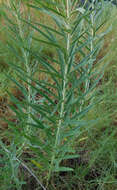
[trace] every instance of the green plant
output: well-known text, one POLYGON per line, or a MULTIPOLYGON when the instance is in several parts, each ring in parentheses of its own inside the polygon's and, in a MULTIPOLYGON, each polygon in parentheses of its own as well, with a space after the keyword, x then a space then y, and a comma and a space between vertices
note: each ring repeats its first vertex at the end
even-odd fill
MULTIPOLYGON (((14 58, 12 61, 7 61, 7 63, 15 72, 17 78, 14 78, 8 75, 7 76, 16 86, 22 94, 23 96, 22 100, 15 97, 10 93, 8 93, 13 103, 10 107, 15 114, 14 118, 16 122, 7 121, 9 125, 9 129, 12 133, 9 138, 10 144, 14 143, 16 146, 16 159, 22 155, 24 150, 30 149, 33 153, 34 157, 32 161, 42 172, 45 176, 46 186, 47 188, 50 180, 55 172, 62 172, 73 171, 73 168, 61 166, 63 161, 79 157, 79 154, 75 154, 74 141, 83 133, 86 125, 88 130, 97 120, 85 120, 84 117, 93 106, 97 103, 94 90, 102 76, 104 67, 99 69, 96 62, 96 58, 102 45, 102 38, 104 34, 100 34, 99 30, 102 25, 99 18, 101 14, 102 4, 95 4, 92 1, 92 10, 87 10, 77 7, 77 0, 72 1, 68 0, 57 3, 50 1, 35 0, 33 4, 29 3, 27 8, 28 14, 23 16, 22 5, 22 1, 13 1, 11 0, 8 8, 10 12, 12 20, 5 15, 7 22, 7 29, 11 38, 7 43, 7 48, 13 54, 14 58), (53 26, 46 25, 31 20, 30 13, 30 9, 34 9, 48 15, 53 20, 54 24, 53 26), (50 48, 54 47, 56 53, 54 57, 50 55, 45 55, 42 50, 43 44, 50 48), (37 53, 32 48, 35 41, 39 43, 39 49, 37 53), (40 77, 38 81, 37 77, 36 70, 40 76, 44 75, 44 79, 40 77), (49 7, 47 3, 51 5, 49 7), (37 35, 39 32, 39 38, 37 35)), ((39 184, 37 177, 33 174, 39 184)), ((41 185, 44 190, 45 188, 41 185)))

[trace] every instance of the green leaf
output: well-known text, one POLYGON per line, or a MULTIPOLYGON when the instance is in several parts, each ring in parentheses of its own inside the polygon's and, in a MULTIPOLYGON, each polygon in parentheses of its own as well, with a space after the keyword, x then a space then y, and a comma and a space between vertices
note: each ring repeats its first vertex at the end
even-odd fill
POLYGON ((87 63, 87 62, 92 55, 97 51, 98 47, 98 46, 94 48, 93 51, 91 51, 88 55, 84 57, 82 61, 80 61, 80 63, 75 66, 73 70, 72 72, 71 70, 71 73, 75 72, 77 70, 81 67, 86 65, 87 63))
POLYGON ((24 96, 25 97, 27 97, 28 93, 23 85, 17 81, 17 80, 6 74, 7 77, 14 83, 15 83, 18 88, 24 96))
MULTIPOLYGON (((37 31, 48 40, 52 42, 52 38, 51 38, 45 33, 40 29, 38 29, 40 28, 35 26, 35 25, 23 20, 23 22, 27 23, 27 24, 37 31)), ((35 39, 34 36, 33 39, 35 39)), ((38 41, 39 41, 39 40, 38 39, 38 41)), ((54 44, 54 41, 53 42, 54 44)), ((49 43, 49 42, 48 41, 48 43, 49 43)))
MULTIPOLYGON (((51 27, 45 25, 40 23, 34 22, 33 23, 33 24, 40 26, 46 30, 47 31, 48 30, 55 33, 56 34, 61 35, 59 36, 64 36, 63 33, 60 32, 51 27)), ((31 24, 29 23, 28 23, 29 25, 31 24)), ((33 27, 33 26, 32 25, 32 27, 33 27)))
MULTIPOLYGON (((57 10, 52 8, 48 6, 47 6, 43 3, 41 2, 43 1, 37 0, 36 0, 40 6, 41 5, 44 9, 44 10, 48 10, 52 12, 53 14, 53 12, 60 16, 64 17, 65 19, 65 16, 59 12, 57 11, 55 11, 57 10)), ((48 1, 49 5, 50 3, 53 4, 53 2, 52 1, 48 1)), ((34 7, 32 4, 31 8, 33 6, 34 7)), ((39 9, 38 7, 37 9, 39 9)), ((55 5, 55 4, 54 3, 54 5, 55 5)), ((57 4, 56 3, 56 5, 57 5, 57 4)))
POLYGON ((54 172, 67 172, 70 171, 68 172, 73 171, 73 169, 68 167, 58 167, 60 168, 56 168, 55 167, 54 172))
POLYGON ((64 15, 62 18, 62 16, 61 14, 59 18, 58 15, 54 14, 55 13, 47 10, 47 9, 36 7, 38 6, 30 5, 30 7, 40 11, 50 16, 52 17, 50 18, 54 18, 52 19, 56 22, 57 26, 60 26, 58 27, 62 29, 62 25, 65 25, 65 22, 63 18, 64 18, 64 15))
POLYGON ((51 46, 59 49, 65 54, 66 53, 65 48, 61 46, 57 43, 56 43, 53 41, 48 42, 34 37, 32 38, 36 41, 42 42, 40 43, 48 45, 51 47, 51 46))
POLYGON ((72 159, 80 157, 80 155, 76 154, 77 155, 73 154, 75 155, 66 155, 61 159, 63 160, 72 159))

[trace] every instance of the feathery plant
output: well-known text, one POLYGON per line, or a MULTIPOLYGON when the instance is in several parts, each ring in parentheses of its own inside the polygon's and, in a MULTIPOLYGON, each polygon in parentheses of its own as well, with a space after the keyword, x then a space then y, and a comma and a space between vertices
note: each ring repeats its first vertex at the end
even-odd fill
MULTIPOLYGON (((10 41, 7 42, 7 47, 13 55, 13 60, 8 62, 8 64, 15 72, 18 78, 8 77, 17 87, 22 94, 23 98, 19 100, 18 98, 9 93, 10 98, 13 103, 10 107, 15 114, 16 122, 12 122, 8 121, 9 127, 12 133, 9 139, 16 147, 16 161, 18 156, 19 158, 25 149, 30 149, 34 155, 34 159, 31 161, 45 174, 46 188, 54 172, 69 171, 73 171, 73 169, 68 167, 63 167, 64 160, 76 158, 79 156, 75 151, 74 146, 74 140, 78 138, 83 131, 83 126, 88 126, 87 129, 95 122, 94 120, 90 121, 85 120, 84 117, 96 102, 94 98, 95 96, 95 88, 103 74, 103 68, 98 69, 96 58, 102 45, 102 39, 103 35, 100 35, 99 30, 105 22, 101 23, 99 22, 99 18, 102 12, 102 3, 99 4, 92 0, 91 6, 87 9, 78 6, 78 0, 63 0, 59 1, 41 0, 36 0, 24 6, 21 1, 14 1, 10 0, 8 8, 12 19, 5 15, 7 22, 7 27, 10 37, 10 41), (32 20, 30 12, 33 10, 38 11, 45 14, 52 20, 53 24, 52 26, 46 25, 38 21, 32 20), (45 46, 56 49, 54 57, 45 54, 40 50, 45 46), (34 42, 38 43, 39 48, 38 51, 34 51, 33 46, 34 42), (23 5, 29 14, 23 15, 23 5), (37 77, 39 74, 39 81, 37 77)), ((39 182, 37 178, 33 175, 37 180, 39 182)))
MULTIPOLYGON (((11 62, 14 66, 14 63, 17 64, 17 68, 20 65, 28 74, 28 76, 31 76, 32 72, 33 74, 36 67, 36 63, 34 66, 35 59, 30 65, 30 60, 31 58, 29 54, 24 48, 24 47, 28 46, 28 50, 30 48, 33 32, 33 30, 29 30, 29 27, 25 26, 24 25, 19 18, 20 18, 21 15, 26 17, 21 9, 24 7, 21 7, 21 2, 13 1, 8 1, 7 4, 7 8, 4 4, 5 9, 6 7, 7 9, 7 15, 5 11, 4 17, 6 18, 6 27, 4 26, 3 30, 8 34, 9 38, 5 39, 7 40, 7 49, 11 54, 12 58, 8 62, 7 60, 7 65, 11 66, 11 62), (16 56, 14 56, 14 53, 16 53, 16 56)), ((22 108, 17 104, 18 109, 19 109, 21 115, 24 111, 26 112, 28 116, 25 117, 25 114, 22 115, 22 123, 21 122, 19 128, 17 124, 19 118, 20 120, 21 118, 17 116, 18 114, 19 116, 19 112, 16 113, 16 116, 13 120, 17 122, 13 124, 12 122, 12 128, 16 127, 16 128, 13 134, 9 136, 7 132, 6 135, 9 139, 10 146, 10 150, 7 150, 6 146, 0 140, 0 145, 3 149, 2 154, 6 151, 5 158, 5 159, 3 159, 4 170, 8 171, 7 172, 7 175, 3 174, 3 171, 1 171, 2 176, 4 176, 4 180, 0 179, 4 181, 1 188, 6 188, 6 187, 10 181, 10 185, 9 188, 17 187, 15 188, 20 189, 21 189, 22 184, 23 183, 18 180, 20 162, 19 164, 18 158, 21 154, 23 150, 23 148, 25 144, 25 139, 18 135, 18 131, 21 127, 22 125, 22 130, 25 130, 26 133, 30 131, 30 127, 31 126, 27 125, 23 129, 24 123, 25 119, 29 124, 31 119, 30 116, 31 109, 29 105, 23 111, 23 106, 22 108), (5 160, 6 158, 6 163, 5 165, 5 160)), ((20 81, 16 81, 12 78, 11 80, 15 85, 15 89, 17 85, 19 87, 21 91, 25 92, 27 87, 28 91, 28 94, 24 94, 26 95, 29 102, 31 101, 31 93, 32 95, 31 89, 29 85, 26 86, 26 88, 21 86, 19 82, 20 81)), ((17 74, 15 70, 11 67, 9 71, 12 77, 13 77, 17 74)), ((30 13, 28 8, 27 10, 28 12, 27 16, 28 22, 30 19, 30 13)), ((11 106, 11 110, 15 113, 17 109, 15 107, 11 106)), ((11 126, 10 122, 8 126, 11 126)), ((17 99, 14 96, 15 100, 17 99)), ((28 78, 28 82, 30 81, 28 78)), ((10 135, 11 131, 9 131, 10 135)), ((7 74, 8 76, 8 71, 7 74)))
MULTIPOLYGON (((17 2, 18 1, 9 1, 9 6, 8 8, 9 12, 9 16, 11 13, 11 18, 13 18, 13 22, 9 19, 7 15, 5 15, 5 17, 7 21, 7 27, 9 31, 9 35, 12 31, 10 41, 8 41, 7 46, 8 50, 13 52, 13 56, 15 52, 16 53, 16 57, 14 59, 12 63, 14 65, 17 61, 17 66, 21 66, 25 71, 28 75, 29 77, 27 82, 30 83, 30 79, 29 79, 34 73, 36 69, 37 62, 33 59, 32 63, 31 60, 32 59, 29 53, 25 48, 27 47, 30 51, 32 41, 33 31, 34 30, 30 30, 29 27, 25 26, 24 25, 21 21, 21 16, 26 17, 27 17, 28 21, 30 20, 30 11, 29 9, 25 9, 21 3, 21 1, 17 2), (28 12, 26 16, 24 13, 24 9, 28 12), (16 40, 13 46, 11 45, 14 39, 16 40), (18 54, 18 51, 20 51, 20 54, 18 54), (15 36, 12 35, 16 34, 15 35, 15 36)), ((27 84, 26 88, 21 86, 19 82, 18 81, 14 81, 12 77, 12 81, 16 84, 14 85, 18 86, 22 93, 23 90, 23 95, 27 97, 29 103, 32 99, 32 93, 30 85, 27 84), (27 92, 26 90, 27 88, 27 92), (28 91, 28 95, 27 93, 28 91)), ((27 123, 29 123, 31 122, 31 118, 30 113, 31 113, 31 109, 30 105, 27 105, 26 109, 26 111, 24 107, 24 111, 25 110, 27 114, 27 119, 26 117, 27 123)), ((30 130, 30 128, 27 124, 26 131, 29 132, 30 130)), ((9 65, 11 65, 11 61, 10 63, 8 62, 9 65)))

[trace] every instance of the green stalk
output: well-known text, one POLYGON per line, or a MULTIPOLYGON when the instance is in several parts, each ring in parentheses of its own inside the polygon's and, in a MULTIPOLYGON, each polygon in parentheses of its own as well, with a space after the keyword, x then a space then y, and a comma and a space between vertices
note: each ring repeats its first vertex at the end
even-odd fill
MULTIPOLYGON (((68 64, 68 60, 65 64, 64 79, 63 83, 62 96, 62 100, 60 112, 60 119, 59 119, 57 131, 56 136, 55 142, 54 149, 51 161, 50 167, 47 178, 47 187, 48 185, 49 179, 50 179, 53 168, 54 162, 56 156, 56 152, 57 148, 60 144, 60 131, 62 126, 62 122, 64 117, 65 111, 64 113, 65 105, 66 89, 67 80, 68 64)), ((70 13, 69 0, 67 0, 66 12, 67 22, 68 20, 66 27, 67 31, 69 28, 69 23, 70 13)), ((70 41, 70 35, 68 32, 67 37, 67 46, 66 44, 67 55, 69 55, 70 41)))
MULTIPOLYGON (((23 43, 25 38, 22 28, 22 24, 20 19, 19 19, 21 4, 21 2, 19 2, 18 5, 16 3, 14 4, 16 8, 17 12, 14 9, 13 14, 16 19, 17 24, 18 26, 20 38, 21 38, 21 39, 23 43)), ((22 46, 21 49, 22 55, 24 59, 24 64, 27 72, 29 76, 30 78, 31 76, 31 70, 29 60, 29 56, 28 54, 22 46)), ((28 79, 27 83, 28 81, 27 92, 28 94, 27 99, 29 103, 31 103, 32 97, 31 98, 32 91, 30 85, 29 85, 31 81, 30 80, 28 77, 27 81, 28 79)), ((31 123, 32 119, 31 118, 31 113, 32 109, 28 104, 27 106, 27 123, 31 123)), ((22 146, 20 146, 18 150, 18 151, 20 155, 22 151, 24 146, 26 145, 27 141, 25 138, 23 142, 22 141, 22 146)), ((31 130, 30 125, 27 125, 25 129, 26 134, 29 134, 30 136, 31 130)), ((12 8, 12 4, 10 4, 10 1, 8 5, 11 9, 12 8)))
MULTIPOLYGON (((91 26, 92 24, 91 33, 91 37, 92 39, 90 45, 90 50, 92 53, 94 46, 93 42, 94 34, 94 27, 93 29, 94 23, 94 11, 92 11, 91 18, 91 26)), ((85 94, 89 89, 90 81, 91 80, 87 78, 85 84, 85 94)), ((91 54, 90 58, 91 62, 90 64, 91 64, 89 68, 88 69, 86 74, 89 75, 93 65, 92 58, 93 58, 91 54)), ((80 111, 81 113, 84 104, 84 100, 82 100, 81 103, 80 107, 80 111)), ((92 9, 94 9, 94 4, 95 0, 92 0, 92 7, 91 5, 92 9)))
MULTIPOLYGON (((30 79, 31 75, 31 70, 29 60, 29 56, 25 50, 23 49, 25 48, 21 48, 22 53, 24 58, 25 65, 28 76, 29 76, 27 80, 29 81, 27 81, 28 83, 27 89, 28 93, 28 97, 27 100, 28 98, 28 103, 31 103, 32 99, 31 95, 32 93, 31 86, 29 85, 31 81, 30 79)), ((16 18, 19 30, 20 38, 21 36, 22 41, 24 41, 24 35, 22 30, 21 21, 19 19, 17 14, 16 13, 16 18)), ((27 110, 28 117, 27 119, 27 123, 31 123, 32 119, 31 118, 31 113, 32 109, 31 106, 28 105, 27 110)), ((26 133, 29 134, 31 133, 31 130, 29 125, 27 125, 26 129, 26 133)), ((19 8, 20 10, 20 6, 19 4, 19 8)))
MULTIPOLYGON (((90 49, 92 53, 94 46, 93 48, 94 44, 93 46, 94 31, 93 27, 94 25, 94 10, 91 15, 91 23, 92 27, 91 30, 91 35, 92 41, 91 39, 90 49)), ((86 81, 85 88, 85 92, 87 92, 89 88, 90 83, 90 79, 87 79, 86 81)), ((93 65, 92 60, 92 55, 90 56, 91 64, 90 62, 91 66, 87 71, 87 76, 89 74, 92 68, 92 63, 93 65)), ((94 9, 94 4, 95 0, 92 0, 92 9, 94 9)))

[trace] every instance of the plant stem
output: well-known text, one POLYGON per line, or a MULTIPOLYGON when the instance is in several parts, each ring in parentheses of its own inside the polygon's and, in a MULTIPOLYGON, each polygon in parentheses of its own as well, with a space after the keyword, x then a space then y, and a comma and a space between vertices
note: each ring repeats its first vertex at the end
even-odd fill
MULTIPOLYGON (((29 56, 27 52, 25 51, 23 47, 21 49, 24 59, 24 61, 26 69, 28 76, 29 76, 27 80, 28 84, 27 88, 28 94, 28 98, 27 96, 28 103, 31 103, 32 99, 31 96, 32 92, 30 84, 31 82, 30 78, 31 76, 31 70, 29 60, 29 56)), ((16 14, 15 13, 17 22, 18 23, 19 33, 22 40, 24 43, 25 36, 24 38, 24 34, 22 30, 21 21, 19 19, 18 15, 16 14)), ((30 105, 28 105, 27 110, 28 117, 27 119, 27 123, 31 123, 32 119, 31 118, 31 113, 32 109, 30 105)), ((31 133, 30 127, 28 124, 26 128, 26 133, 29 134, 31 133)), ((20 11, 20 3, 19 5, 19 13, 20 11)))
MULTIPOLYGON (((90 50, 92 53, 93 49, 93 44, 94 32, 94 28, 93 30, 94 24, 94 11, 93 11, 92 10, 91 19, 91 26, 92 24, 91 32, 91 36, 92 40, 91 38, 90 50)), ((85 92, 87 92, 89 88, 90 83, 90 79, 87 79, 86 81, 85 88, 85 92)), ((90 56, 91 64, 90 62, 91 65, 87 71, 87 74, 89 74, 92 67, 92 63, 93 65, 92 60, 92 55, 90 56)), ((92 9, 94 10, 94 5, 95 0, 92 0, 92 9)))
MULTIPOLYGON (((15 160, 19 162, 31 175, 32 176, 34 177, 37 182, 42 188, 43 190, 47 190, 46 189, 39 180, 36 176, 30 169, 27 165, 26 165, 20 160, 16 157, 15 156, 15 160)), ((4 145, 0 139, 0 145, 2 148, 6 153, 9 158, 12 153, 4 146, 4 145)))
MULTIPOLYGON (((91 38, 90 48, 90 52, 92 52, 94 47, 92 46, 94 46, 93 42, 94 34, 94 27, 93 29, 94 25, 94 4, 95 0, 92 0, 92 4, 91 7, 93 10, 91 14, 91 26, 92 24, 91 32, 91 36, 92 40, 91 38)), ((89 89, 90 83, 90 79, 88 79, 88 75, 89 75, 92 68, 93 62, 93 55, 91 55, 90 58, 90 63, 88 64, 91 64, 88 69, 87 72, 87 78, 85 84, 85 94, 89 89)), ((82 108, 84 104, 84 100, 82 100, 81 102, 80 109, 80 113, 82 110, 82 108)))
MULTIPOLYGON (((57 148, 60 144, 60 132, 62 125, 62 121, 64 117, 65 102, 66 92, 67 77, 68 67, 69 56, 70 40, 70 35, 68 31, 67 36, 67 42, 66 47, 68 58, 67 62, 65 62, 64 77, 63 83, 62 94, 62 100, 60 112, 60 118, 58 123, 58 127, 57 130, 55 142, 54 149, 52 156, 50 167, 48 174, 47 183, 47 187, 48 185, 49 179, 50 179, 53 168, 54 162, 56 156, 56 152, 57 148)), ((66 5, 67 3, 66 10, 67 24, 66 26, 68 30, 69 28, 69 23, 70 13, 69 0, 67 0, 66 5)))

